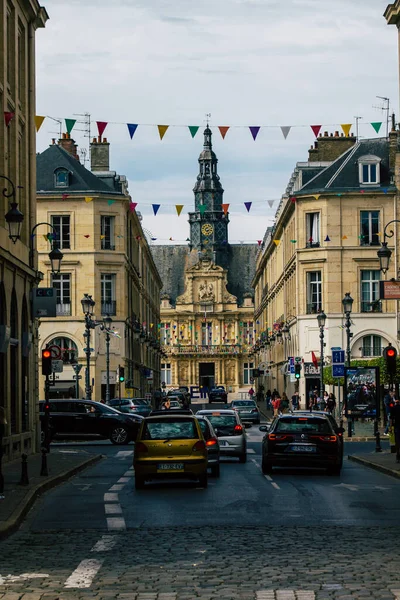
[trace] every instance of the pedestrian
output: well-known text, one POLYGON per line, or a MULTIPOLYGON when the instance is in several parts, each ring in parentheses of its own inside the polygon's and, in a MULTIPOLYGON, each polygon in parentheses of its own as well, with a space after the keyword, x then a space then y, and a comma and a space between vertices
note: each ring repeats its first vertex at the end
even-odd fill
POLYGON ((159 388, 155 390, 153 394, 153 399, 154 405, 156 410, 159 410, 162 399, 162 393, 160 388, 159 388))
POLYGON ((321 411, 325 411, 327 406, 328 394, 325 390, 324 392, 320 399, 319 406, 321 411))
POLYGON ((282 395, 280 406, 280 410, 282 414, 284 414, 288 412, 289 406, 289 400, 285 392, 282 395))
POLYGON ((171 403, 169 398, 167 397, 163 403, 162 406, 161 410, 170 410, 171 406, 171 403))
POLYGON ((271 409, 271 404, 272 394, 270 389, 268 389, 266 393, 266 407, 268 410, 271 409))
POLYGON ((390 411, 390 423, 394 430, 395 439, 396 455, 396 462, 400 464, 400 399, 396 398, 392 407, 390 411))
POLYGON ((292 408, 293 411, 300 410, 300 399, 299 392, 297 391, 295 391, 291 398, 292 408))
POLYGON ((0 407, 0 500, 4 499, 4 477, 2 473, 2 464, 3 448, 2 443, 5 436, 5 427, 7 424, 4 407, 0 407))
POLYGON ((274 417, 279 415, 280 409, 281 399, 278 393, 278 396, 274 396, 271 402, 273 409, 273 415, 274 417))
POLYGON ((253 388, 251 387, 248 393, 251 399, 253 399, 253 397, 254 393, 255 393, 253 388))
POLYGON ((272 398, 280 397, 280 395, 278 391, 276 389, 275 387, 272 393, 272 398))
POLYGON ((333 393, 331 392, 328 397, 327 404, 327 411, 332 414, 335 410, 336 406, 336 399, 333 393))
POLYGON ((386 425, 384 433, 385 437, 389 435, 390 417, 391 408, 393 407, 394 403, 394 392, 388 390, 384 397, 384 404, 386 419, 386 425))

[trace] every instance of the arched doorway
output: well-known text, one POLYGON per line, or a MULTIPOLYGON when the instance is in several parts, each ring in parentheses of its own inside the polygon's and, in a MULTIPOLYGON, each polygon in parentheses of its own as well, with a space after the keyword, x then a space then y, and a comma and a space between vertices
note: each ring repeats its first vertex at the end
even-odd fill
POLYGON ((55 338, 48 342, 49 345, 55 345, 61 347, 61 358, 64 364, 64 370, 60 379, 56 379, 55 385, 50 388, 50 398, 76 398, 76 380, 72 379, 75 375, 71 365, 77 362, 78 358, 78 348, 75 342, 67 336, 63 336, 55 338))

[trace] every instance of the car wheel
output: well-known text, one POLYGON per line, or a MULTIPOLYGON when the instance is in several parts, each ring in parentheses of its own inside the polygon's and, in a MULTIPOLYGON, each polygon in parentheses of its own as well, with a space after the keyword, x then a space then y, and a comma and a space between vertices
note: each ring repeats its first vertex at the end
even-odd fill
POLYGON ((120 445, 129 443, 129 436, 128 432, 124 427, 120 426, 113 428, 110 435, 110 440, 112 443, 116 445, 120 445))
POLYGON ((272 473, 272 465, 270 462, 263 458, 262 461, 262 470, 263 474, 268 474, 272 473))
POLYGON ((340 466, 329 467, 327 470, 328 474, 332 476, 340 476, 341 470, 341 466, 339 465, 340 466))
POLYGON ((144 488, 145 486, 145 482, 143 477, 136 475, 135 476, 135 488, 136 490, 140 490, 144 488))
POLYGON ((199 477, 199 483, 201 487, 206 488, 208 487, 208 479, 207 472, 204 473, 204 474, 199 477))
POLYGON ((220 477, 220 465, 218 464, 211 467, 211 472, 214 477, 220 477))
POLYGON ((239 461, 241 463, 246 463, 247 461, 247 455, 246 450, 241 456, 240 454, 239 461))

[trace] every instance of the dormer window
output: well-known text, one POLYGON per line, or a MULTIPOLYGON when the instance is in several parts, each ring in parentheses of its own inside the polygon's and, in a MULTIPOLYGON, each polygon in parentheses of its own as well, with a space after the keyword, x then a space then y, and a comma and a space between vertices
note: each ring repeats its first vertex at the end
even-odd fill
POLYGON ((69 187, 69 179, 70 173, 67 169, 63 168, 57 168, 54 172, 54 184, 56 188, 65 188, 69 187))
POLYGON ((381 160, 379 157, 372 155, 368 155, 360 158, 358 162, 359 166, 359 179, 360 185, 378 185, 380 182, 380 164, 381 160))

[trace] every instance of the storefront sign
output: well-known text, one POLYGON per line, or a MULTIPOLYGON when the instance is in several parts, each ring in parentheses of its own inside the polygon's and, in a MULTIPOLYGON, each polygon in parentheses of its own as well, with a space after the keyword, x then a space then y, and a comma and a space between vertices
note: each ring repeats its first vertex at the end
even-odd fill
POLYGON ((392 280, 387 281, 380 281, 380 299, 400 299, 400 281, 392 280))
POLYGON ((320 367, 315 367, 315 365, 311 362, 305 362, 303 366, 304 366, 304 376, 307 377, 313 378, 321 376, 320 375, 320 367))

